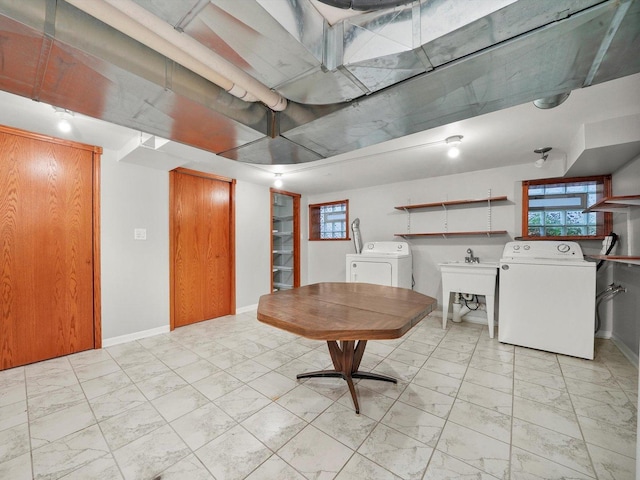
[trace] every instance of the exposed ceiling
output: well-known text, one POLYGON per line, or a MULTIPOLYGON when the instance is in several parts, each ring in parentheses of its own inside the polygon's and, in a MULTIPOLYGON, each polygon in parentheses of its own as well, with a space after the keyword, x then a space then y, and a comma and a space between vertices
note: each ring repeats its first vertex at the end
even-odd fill
MULTIPOLYGON (((485 0, 478 2, 427 0, 370 12, 342 11, 311 0, 192 0, 188 1, 74 0, 0 0, 0 90, 77 112, 76 126, 88 116, 122 126, 121 135, 139 137, 138 131, 173 140, 156 150, 135 153, 138 163, 169 169, 190 160, 192 166, 225 174, 241 173, 251 180, 266 182, 273 171, 283 171, 304 194, 496 167, 535 160, 534 147, 554 146, 550 158, 562 159, 571 175, 600 170, 615 145, 615 161, 622 164, 640 153, 640 135, 618 135, 616 140, 590 140, 587 125, 624 117, 633 125, 640 117, 640 0, 485 0), (233 65, 238 73, 259 81, 268 91, 286 98, 285 108, 240 100, 212 82, 207 69, 217 57, 233 65), (123 23, 162 25, 170 27, 166 35, 158 28, 135 40, 116 29, 118 14, 104 18, 112 27, 71 5, 100 5, 143 14, 123 18, 123 23), (432 145, 451 135, 464 135, 463 156, 455 163, 444 161, 440 145, 432 145), (199 42, 187 59, 165 44, 179 29, 178 39, 199 42), (565 103, 550 110, 538 110, 531 101, 572 91, 565 103)), ((16 112, 25 109, 5 93, 2 107, 15 104, 16 112)))

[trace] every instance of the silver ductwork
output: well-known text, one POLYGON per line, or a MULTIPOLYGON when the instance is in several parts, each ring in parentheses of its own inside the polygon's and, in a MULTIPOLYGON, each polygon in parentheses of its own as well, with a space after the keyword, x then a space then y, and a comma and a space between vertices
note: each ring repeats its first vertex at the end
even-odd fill
POLYGON ((190 63, 157 51, 61 0, 0 0, 0 89, 207 150, 237 161, 268 164, 314 161, 445 124, 527 102, 559 98, 576 89, 640 72, 640 0, 486 0, 475 2, 444 0, 398 1, 391 7, 355 14, 337 22, 329 23, 310 0, 211 0, 159 2, 151 0, 135 0, 136 6, 179 32, 177 41, 195 42, 260 84, 290 101, 280 113, 260 103, 247 103, 226 92, 190 63))

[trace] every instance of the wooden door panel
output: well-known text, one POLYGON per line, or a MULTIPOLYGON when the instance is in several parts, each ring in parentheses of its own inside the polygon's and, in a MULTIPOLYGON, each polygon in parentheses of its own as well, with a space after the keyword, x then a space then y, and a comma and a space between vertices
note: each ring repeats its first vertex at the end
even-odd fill
POLYGON ((93 155, 91 151, 0 132, 0 205, 2 262, 0 266, 2 289, 0 368, 8 368, 92 348, 94 343, 93 226, 93 155))
POLYGON ((233 308, 232 301, 234 299, 232 265, 233 260, 230 229, 232 222, 230 203, 231 199, 231 187, 229 182, 216 180, 195 175, 172 172, 172 321, 172 326, 177 327, 232 313, 233 308))

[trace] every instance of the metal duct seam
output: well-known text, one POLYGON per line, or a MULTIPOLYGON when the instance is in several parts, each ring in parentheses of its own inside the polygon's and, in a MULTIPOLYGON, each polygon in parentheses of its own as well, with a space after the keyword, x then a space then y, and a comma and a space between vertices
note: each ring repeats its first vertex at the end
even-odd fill
POLYGON ((164 55, 216 84, 231 94, 246 101, 260 101, 275 111, 283 111, 287 105, 286 99, 216 54, 194 39, 178 31, 161 19, 129 0, 67 0, 68 3, 164 55))

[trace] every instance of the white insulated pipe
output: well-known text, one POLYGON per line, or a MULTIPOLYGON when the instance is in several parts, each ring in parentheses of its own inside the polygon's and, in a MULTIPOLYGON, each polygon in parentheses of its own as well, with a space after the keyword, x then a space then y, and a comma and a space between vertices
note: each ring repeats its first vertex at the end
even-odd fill
POLYGON ((189 36, 178 31, 161 19, 130 0, 65 0, 70 4, 167 57, 219 86, 231 94, 246 101, 260 101, 275 111, 283 111, 287 105, 286 99, 189 36))

